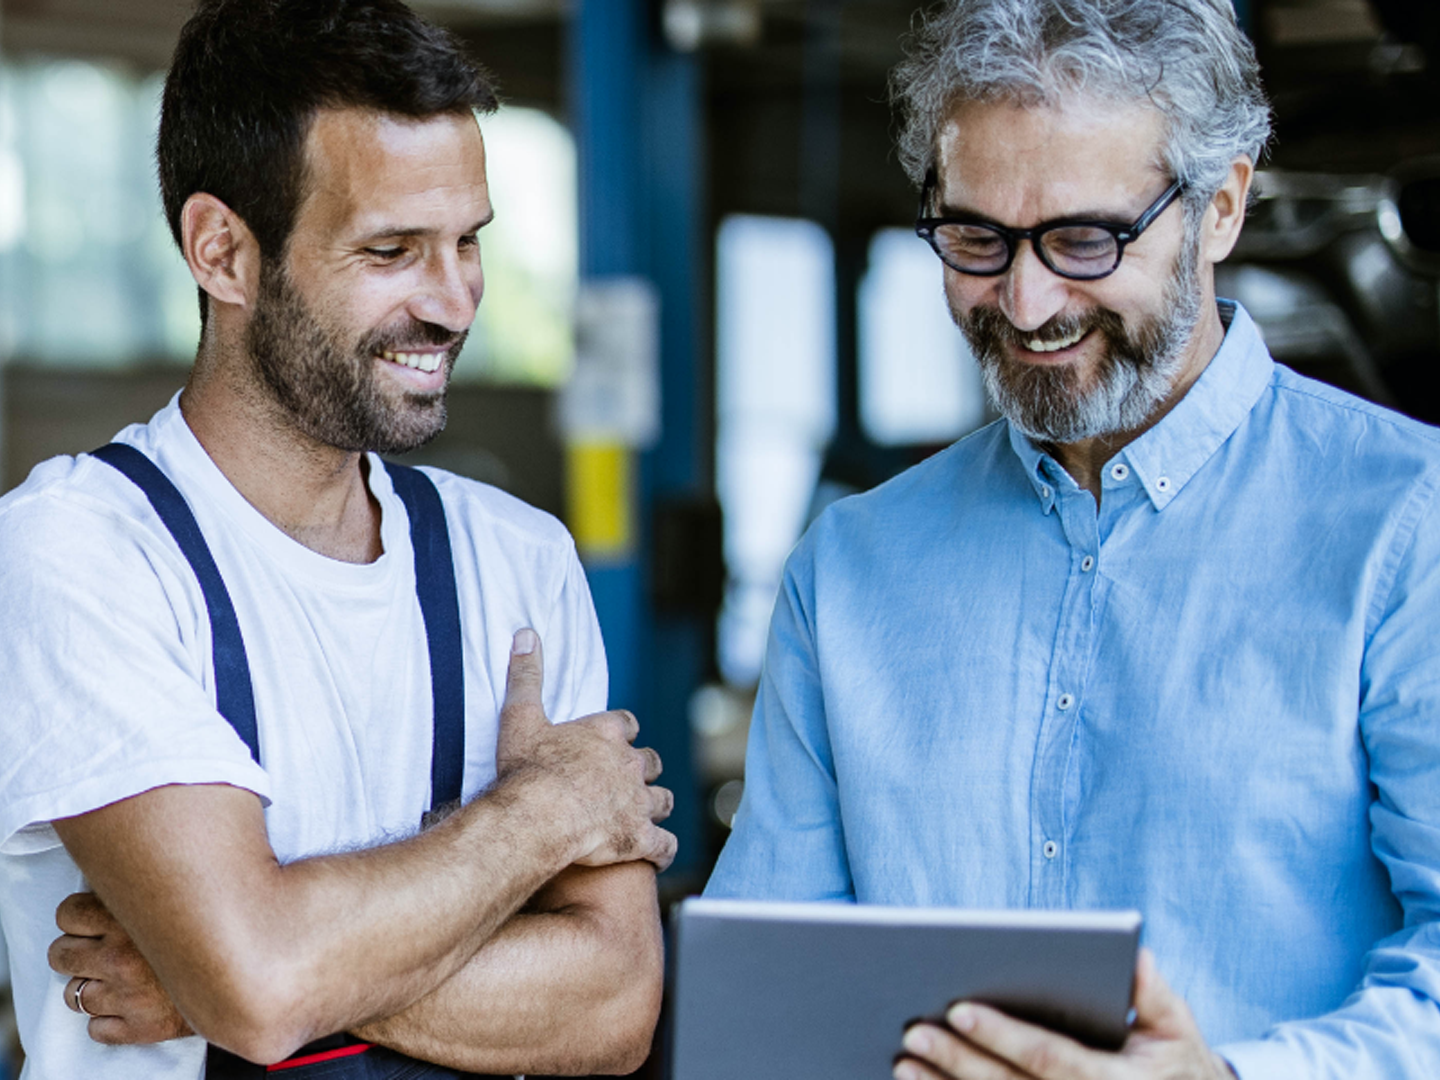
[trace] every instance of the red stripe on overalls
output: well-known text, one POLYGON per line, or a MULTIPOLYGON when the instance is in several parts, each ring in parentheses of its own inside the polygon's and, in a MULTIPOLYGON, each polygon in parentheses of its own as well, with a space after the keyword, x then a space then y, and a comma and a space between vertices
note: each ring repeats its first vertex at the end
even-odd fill
POLYGON ((268 1066, 265 1070, 269 1073, 362 1054, 372 1048, 373 1044, 365 1043, 359 1043, 354 1045, 290 1059, 268 1066))

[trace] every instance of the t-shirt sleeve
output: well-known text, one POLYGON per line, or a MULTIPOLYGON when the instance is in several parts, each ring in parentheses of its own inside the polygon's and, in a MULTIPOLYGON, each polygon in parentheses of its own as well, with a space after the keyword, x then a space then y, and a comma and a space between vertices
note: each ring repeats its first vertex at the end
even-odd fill
POLYGON ((58 843, 48 822, 99 808, 158 786, 176 783, 230 783, 269 798, 266 776, 213 704, 209 626, 199 588, 177 548, 166 549, 167 538, 102 502, 74 493, 59 497, 43 491, 9 503, 0 514, 0 672, 4 719, 0 727, 0 850, 14 855, 58 843))
POLYGON ((540 629, 546 657, 546 687, 544 692, 547 715, 555 722, 572 720, 607 709, 608 673, 604 646, 587 579, 572 544, 568 549, 558 594, 545 627, 540 629))
POLYGON ((705 890, 706 896, 783 900, 851 900, 854 893, 845 847, 817 653, 814 621, 813 530, 789 559, 772 619, 747 750, 743 796, 730 835, 705 890))

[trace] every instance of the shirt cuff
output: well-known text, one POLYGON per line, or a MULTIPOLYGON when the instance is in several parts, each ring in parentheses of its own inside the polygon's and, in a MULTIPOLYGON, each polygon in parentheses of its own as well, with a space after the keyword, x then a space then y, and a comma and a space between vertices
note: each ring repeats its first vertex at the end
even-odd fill
POLYGON ((1215 1052, 1228 1062, 1240 1080, 1290 1080, 1301 1075, 1301 1064, 1295 1060, 1294 1049, 1276 1040, 1248 1040, 1214 1048, 1215 1052))

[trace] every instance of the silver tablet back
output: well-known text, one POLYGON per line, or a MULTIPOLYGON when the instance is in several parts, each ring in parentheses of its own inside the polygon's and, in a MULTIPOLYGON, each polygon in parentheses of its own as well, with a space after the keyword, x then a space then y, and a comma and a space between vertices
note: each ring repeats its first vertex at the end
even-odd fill
POLYGON ((679 905, 672 920, 671 1080, 883 1080, 889 1076, 905 1025, 915 1018, 940 1016, 950 1002, 963 998, 986 1001, 1099 1046, 1116 1047, 1125 1038, 1141 919, 1138 912, 981 911, 690 899, 679 905))

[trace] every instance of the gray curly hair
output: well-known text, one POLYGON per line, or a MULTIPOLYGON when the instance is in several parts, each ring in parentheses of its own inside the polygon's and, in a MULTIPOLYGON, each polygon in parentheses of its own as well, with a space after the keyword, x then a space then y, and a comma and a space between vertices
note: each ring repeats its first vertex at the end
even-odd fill
POLYGON ((1187 217, 1196 216, 1223 185, 1234 157, 1245 155, 1258 164, 1271 133, 1270 109, 1261 85, 1253 47, 1236 23, 1230 0, 949 0, 942 9, 918 16, 904 61, 891 73, 891 99, 902 115, 897 154, 917 187, 934 166, 936 135, 958 101, 1012 101, 1027 106, 1052 105, 1077 94, 1125 102, 1145 101, 1159 109, 1168 122, 1162 162, 1172 177, 1185 185, 1187 217))

